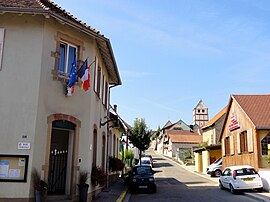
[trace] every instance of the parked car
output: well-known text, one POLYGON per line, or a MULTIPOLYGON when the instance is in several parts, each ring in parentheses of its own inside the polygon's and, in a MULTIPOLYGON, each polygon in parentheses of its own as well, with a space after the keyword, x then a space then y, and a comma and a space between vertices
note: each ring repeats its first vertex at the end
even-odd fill
POLYGON ((139 190, 148 191, 152 193, 156 193, 157 189, 156 182, 154 176, 155 171, 153 171, 151 166, 140 165, 136 165, 138 166, 133 167, 129 177, 130 177, 130 189, 131 193, 133 193, 139 190))
POLYGON ((262 179, 254 168, 248 165, 242 165, 240 166, 233 166, 225 168, 225 169, 221 175, 219 181, 219 185, 220 189, 226 189, 224 188, 230 189, 231 193, 235 195, 236 191, 241 190, 255 189, 259 191, 263 191, 263 186, 262 179))
POLYGON ((148 154, 144 154, 144 157, 149 157, 153 165, 153 160, 152 155, 148 154))
POLYGON ((221 175, 222 171, 222 157, 218 159, 215 162, 208 166, 207 170, 207 174, 210 174, 212 178, 213 177, 219 177, 221 175))
POLYGON ((148 157, 142 157, 140 162, 140 160, 139 159, 138 165, 147 165, 153 167, 153 164, 150 158, 148 157))

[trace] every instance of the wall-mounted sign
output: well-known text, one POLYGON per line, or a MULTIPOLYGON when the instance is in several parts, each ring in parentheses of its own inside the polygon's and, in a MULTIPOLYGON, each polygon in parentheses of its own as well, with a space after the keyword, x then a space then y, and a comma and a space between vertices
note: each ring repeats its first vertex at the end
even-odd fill
POLYGON ((30 142, 18 142, 18 149, 24 149, 29 150, 30 148, 30 142))
POLYGON ((232 114, 230 121, 229 128, 230 131, 232 131, 236 129, 240 128, 239 122, 237 121, 236 117, 232 114))

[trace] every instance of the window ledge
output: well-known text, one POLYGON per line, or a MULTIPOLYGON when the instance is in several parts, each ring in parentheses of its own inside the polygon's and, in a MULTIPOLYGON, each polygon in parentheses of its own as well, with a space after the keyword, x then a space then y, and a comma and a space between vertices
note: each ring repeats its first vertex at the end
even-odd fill
POLYGON ((51 72, 53 76, 53 79, 56 80, 60 81, 65 82, 65 83, 69 81, 69 76, 59 73, 58 71, 52 70, 52 72, 51 72))

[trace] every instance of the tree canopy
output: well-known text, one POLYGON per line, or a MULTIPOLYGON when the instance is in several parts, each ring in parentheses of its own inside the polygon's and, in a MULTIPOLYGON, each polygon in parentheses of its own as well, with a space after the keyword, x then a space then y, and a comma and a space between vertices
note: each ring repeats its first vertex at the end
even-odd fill
POLYGON ((151 140, 150 135, 151 137, 151 131, 149 131, 144 119, 140 119, 136 118, 134 122, 134 126, 129 131, 129 139, 132 144, 140 150, 140 159, 141 157, 141 152, 144 151, 149 148, 151 140))

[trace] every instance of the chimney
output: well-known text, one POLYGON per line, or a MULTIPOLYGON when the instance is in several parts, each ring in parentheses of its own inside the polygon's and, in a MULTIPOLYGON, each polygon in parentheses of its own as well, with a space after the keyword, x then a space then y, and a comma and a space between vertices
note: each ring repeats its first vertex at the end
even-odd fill
POLYGON ((117 104, 113 105, 114 111, 117 112, 117 105, 115 105, 117 104))

